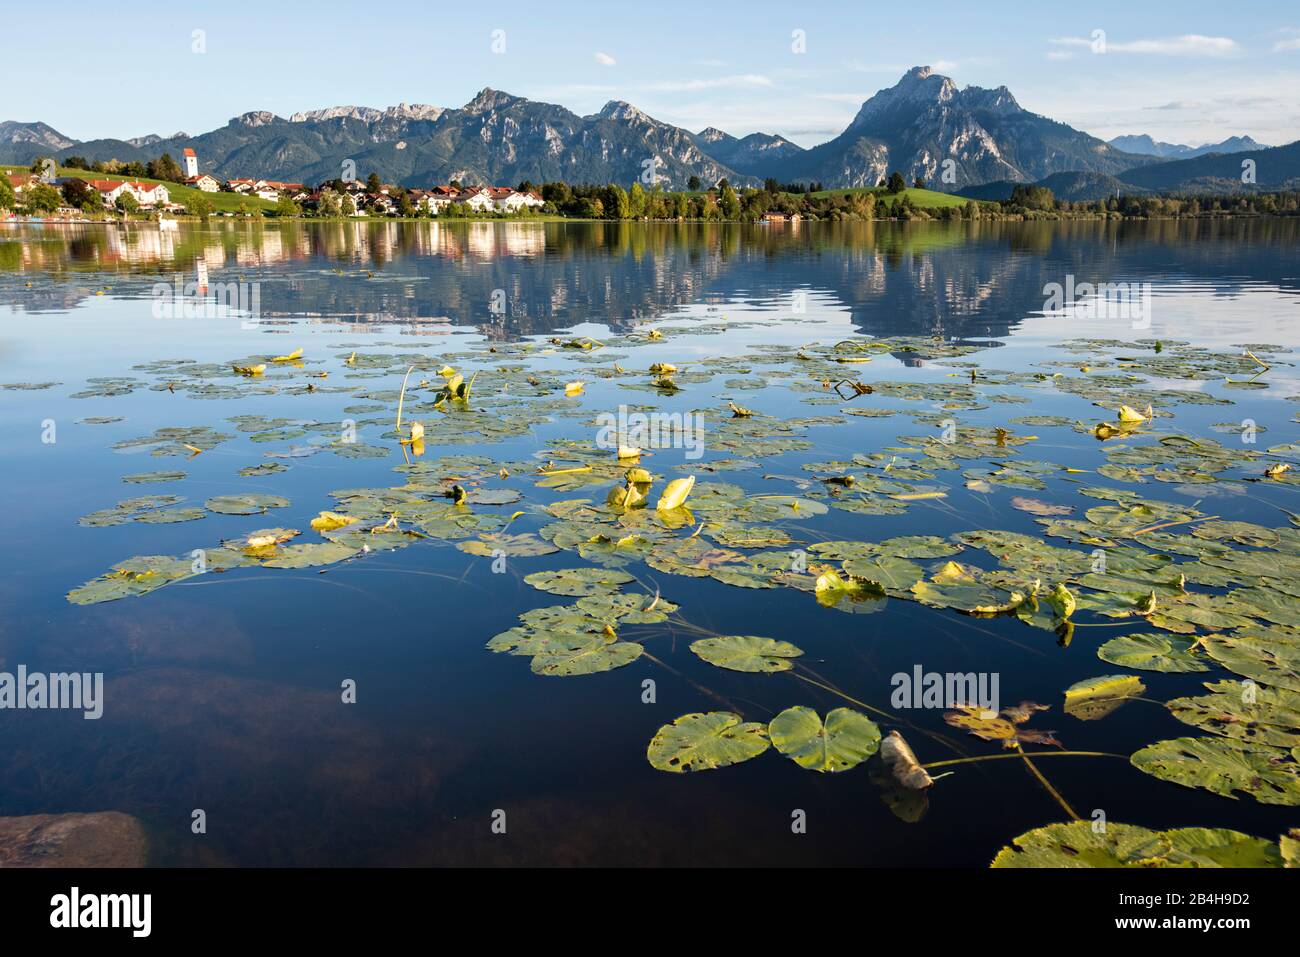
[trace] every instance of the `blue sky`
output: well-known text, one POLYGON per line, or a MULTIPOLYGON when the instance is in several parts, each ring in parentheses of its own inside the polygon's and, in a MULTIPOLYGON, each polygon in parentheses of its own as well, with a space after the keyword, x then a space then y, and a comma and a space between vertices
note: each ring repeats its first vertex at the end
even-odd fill
POLYGON ((335 104, 386 106, 401 102, 461 106, 485 85, 591 114, 611 99, 626 99, 657 118, 695 130, 711 124, 738 135, 763 129, 811 146, 841 132, 862 101, 915 65, 927 64, 962 85, 1008 86, 1023 106, 1105 138, 1146 131, 1161 140, 1198 144, 1245 132, 1273 145, 1300 138, 1300 4, 1274 2, 928 3, 914 13, 908 4, 785 2, 492 3, 456 4, 388 0, 368 6, 342 3, 134 2, 118 7, 67 0, 57 5, 16 3, 6 11, 0 75, 5 93, 0 119, 43 120, 74 139, 207 131, 248 110, 267 109, 281 115, 335 104), (1094 52, 1094 31, 1104 31, 1105 52, 1094 52), (805 52, 795 52, 794 31, 803 31, 805 52))

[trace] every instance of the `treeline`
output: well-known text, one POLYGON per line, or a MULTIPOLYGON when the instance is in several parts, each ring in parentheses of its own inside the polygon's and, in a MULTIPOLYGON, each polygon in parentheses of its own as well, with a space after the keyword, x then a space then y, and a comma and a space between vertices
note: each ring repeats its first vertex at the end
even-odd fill
MULTIPOLYGON (((84 156, 70 155, 62 160, 61 165, 68 168, 128 177, 153 179, 182 184, 186 181, 184 172, 169 153, 163 153, 160 157, 143 163, 138 161, 126 162, 113 159, 91 163, 84 156)), ((38 167, 42 160, 33 166, 33 172, 40 172, 38 167)))
POLYGON ((1290 216, 1300 214, 1300 191, 1259 192, 1226 194, 1193 193, 1162 196, 1120 196, 1097 200, 1066 201, 1056 199, 1049 188, 1036 186, 1016 186, 1010 198, 998 204, 1005 216, 1029 219, 1079 218, 1175 218, 1247 215, 1275 215, 1290 216))
POLYGON ((823 191, 820 184, 781 184, 770 178, 763 187, 735 189, 725 178, 708 190, 667 191, 655 184, 648 189, 638 181, 626 189, 617 184, 576 185, 552 181, 539 186, 527 181, 518 186, 521 191, 537 191, 546 202, 543 212, 577 218, 619 220, 630 219, 724 221, 757 221, 770 214, 817 220, 900 218, 978 218, 978 207, 973 201, 944 209, 924 210, 905 191, 907 186, 900 174, 894 173, 878 193, 858 190, 823 191))

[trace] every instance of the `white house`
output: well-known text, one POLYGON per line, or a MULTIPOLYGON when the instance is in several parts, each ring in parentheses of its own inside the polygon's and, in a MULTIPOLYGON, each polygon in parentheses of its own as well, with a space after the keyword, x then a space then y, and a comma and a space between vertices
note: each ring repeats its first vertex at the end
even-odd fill
POLYGON ((483 187, 472 187, 466 190, 462 191, 457 201, 477 212, 495 211, 495 204, 489 188, 483 187))
POLYGON ((191 177, 197 177, 199 174, 197 158, 194 149, 187 147, 183 151, 183 156, 184 172, 187 179, 191 177))
POLYGON ((188 176, 185 181, 186 185, 200 190, 206 192, 219 192, 220 186, 217 180, 209 174, 196 175, 188 176))
POLYGON ((132 182, 127 185, 141 206, 163 206, 170 202, 170 193, 164 185, 139 182, 132 182))
POLYGON ((125 192, 135 197, 134 190, 130 189, 130 184, 125 181, 115 180, 90 180, 87 184, 97 191, 106 206, 113 206, 125 192))
POLYGON ((515 213, 523 209, 543 206, 544 202, 540 196, 534 193, 519 192, 509 188, 495 189, 491 190, 495 194, 493 202, 495 209, 502 213, 515 213))

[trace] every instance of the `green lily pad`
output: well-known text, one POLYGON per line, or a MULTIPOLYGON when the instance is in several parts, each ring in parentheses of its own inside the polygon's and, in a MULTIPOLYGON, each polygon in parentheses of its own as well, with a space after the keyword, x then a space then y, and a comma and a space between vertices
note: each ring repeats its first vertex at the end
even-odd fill
POLYGON ((792 666, 791 659, 803 655, 802 650, 790 643, 769 638, 749 635, 732 635, 697 640, 690 645, 690 650, 708 663, 733 671, 766 673, 789 670, 792 666))
POLYGON ((289 545, 276 548, 274 555, 261 563, 264 567, 281 568, 305 568, 333 564, 357 554, 359 550, 346 545, 331 541, 319 543, 309 543, 289 545))
POLYGON ((1195 640, 1159 633, 1138 633, 1111 639, 1097 649, 1098 657, 1110 663, 1135 669, 1162 672, 1203 672, 1209 670, 1208 666, 1196 652, 1195 640))
POLYGON ((554 594, 572 596, 582 596, 614 593, 623 585, 635 580, 633 575, 614 569, 592 568, 573 568, 556 571, 538 572, 525 576, 524 581, 533 587, 554 594))
POLYGON ((215 513, 231 515, 251 515, 264 513, 271 508, 288 507, 289 500, 279 496, 262 493, 241 493, 243 494, 214 496, 206 501, 204 507, 215 513))
POLYGON ((997 854, 990 866, 997 868, 1165 868, 1281 867, 1282 861, 1277 845, 1269 841, 1226 829, 1187 828, 1160 831, 1108 821, 1103 829, 1095 828, 1092 820, 1047 825, 1022 834, 997 854))
POLYGON ((863 714, 848 708, 836 708, 828 713, 824 722, 814 709, 796 705, 783 711, 769 723, 768 734, 774 747, 803 767, 821 772, 840 772, 852 768, 877 752, 881 737, 880 728, 863 714))
POLYGON ((475 555, 494 558, 501 554, 512 557, 535 557, 554 553, 560 551, 556 546, 529 533, 521 534, 510 534, 501 533, 483 535, 480 539, 460 542, 456 546, 459 550, 475 555))
POLYGON ((1108 716, 1130 699, 1141 695, 1146 689, 1138 677, 1130 675, 1108 675, 1076 682, 1065 691, 1064 712, 1080 720, 1095 720, 1108 716))
POLYGON ((535 648, 530 670, 537 674, 549 676, 572 676, 605 672, 628 664, 640 657, 643 652, 642 645, 632 642, 624 642, 604 633, 547 635, 535 648))
POLYGON ((1238 792, 1246 794, 1265 804, 1300 806, 1300 762, 1285 750, 1250 744, 1227 738, 1181 738, 1158 741, 1132 754, 1131 763, 1139 769, 1158 778, 1189 787, 1200 787, 1222 796, 1235 798, 1238 792))
POLYGON ((713 769, 737 764, 762 754, 770 746, 765 725, 757 722, 743 722, 740 716, 730 712, 709 712, 683 715, 670 724, 662 726, 650 741, 647 751, 648 762, 658 770, 675 773, 713 769))
POLYGON ((1173 699, 1165 704, 1174 717, 1191 726, 1240 741, 1287 748, 1300 747, 1300 692, 1265 688, 1250 682, 1225 680, 1204 685, 1210 694, 1173 699))

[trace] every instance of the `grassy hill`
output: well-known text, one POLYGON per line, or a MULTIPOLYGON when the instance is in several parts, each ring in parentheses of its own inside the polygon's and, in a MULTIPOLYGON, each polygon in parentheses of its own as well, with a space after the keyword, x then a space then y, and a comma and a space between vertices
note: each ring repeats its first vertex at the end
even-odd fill
POLYGON ((888 194, 883 187, 868 187, 866 188, 847 188, 823 190, 808 195, 819 198, 854 193, 871 193, 877 196, 878 201, 890 202, 905 195, 909 198, 914 206, 924 209, 931 209, 951 206, 960 207, 965 206, 969 198, 927 189, 908 188, 899 194, 888 194))
MULTIPOLYGON (((203 195, 211 201, 216 212, 239 212, 241 208, 250 211, 257 208, 266 211, 275 209, 275 204, 255 197, 248 197, 228 192, 204 193, 197 189, 170 182, 144 177, 135 177, 90 171, 71 167, 59 166, 57 175, 63 177, 74 177, 90 180, 129 181, 155 184, 160 182, 167 187, 171 201, 186 205, 196 196, 203 195)), ((0 168, 9 173, 25 173, 31 171, 25 166, 5 166, 0 168)))

